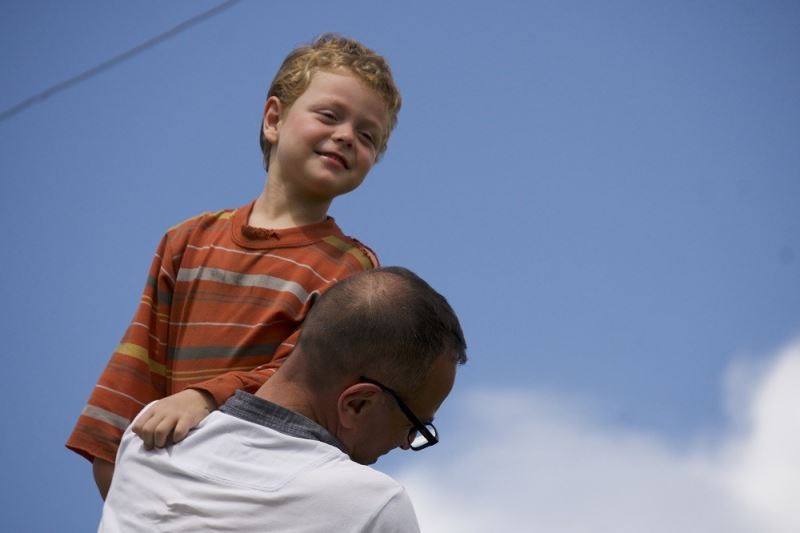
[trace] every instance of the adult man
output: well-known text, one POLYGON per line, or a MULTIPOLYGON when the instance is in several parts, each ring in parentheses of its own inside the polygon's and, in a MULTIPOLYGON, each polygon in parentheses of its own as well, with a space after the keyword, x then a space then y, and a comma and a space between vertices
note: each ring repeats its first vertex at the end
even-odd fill
POLYGON ((317 301, 306 319, 297 346, 282 368, 253 395, 240 391, 218 411, 211 414, 182 443, 149 453, 129 429, 123 437, 113 482, 103 512, 100 531, 269 531, 294 532, 419 531, 413 509, 404 488, 390 478, 366 466, 395 447, 420 449, 439 441, 431 420, 453 385, 457 366, 466 362, 465 341, 457 318, 446 300, 412 272, 395 266, 360 273, 333 286, 317 301))

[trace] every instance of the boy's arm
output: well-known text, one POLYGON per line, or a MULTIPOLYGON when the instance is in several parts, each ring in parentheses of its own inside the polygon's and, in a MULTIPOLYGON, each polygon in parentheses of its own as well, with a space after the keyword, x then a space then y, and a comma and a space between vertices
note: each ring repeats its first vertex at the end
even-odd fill
POLYGON ((103 500, 105 500, 110 487, 114 471, 114 463, 109 462, 99 458, 95 457, 93 461, 93 475, 98 489, 103 500))
MULTIPOLYGON (((298 328, 280 344, 269 362, 260 365, 249 371, 232 371, 202 382, 191 385, 191 388, 204 391, 213 397, 217 405, 221 405, 239 389, 252 393, 256 392, 275 372, 291 353, 299 338, 300 328, 298 328)), ((308 312, 314 300, 306 303, 306 308, 303 313, 304 317, 308 312)))
POLYGON ((221 405, 239 389, 254 393, 277 369, 291 352, 299 335, 299 328, 281 344, 270 362, 259 366, 249 371, 239 371, 229 372, 192 386, 157 402, 137 419, 131 429, 141 438, 146 449, 160 448, 172 443, 179 442, 211 412, 221 405))
POLYGON ((109 483, 118 446, 123 432, 133 419, 146 404, 164 396, 166 388, 166 344, 169 332, 168 320, 175 277, 171 259, 173 255, 166 235, 160 243, 150 267, 148 279, 133 319, 99 379, 66 444, 68 448, 85 457, 94 464, 93 469, 101 494, 109 483))

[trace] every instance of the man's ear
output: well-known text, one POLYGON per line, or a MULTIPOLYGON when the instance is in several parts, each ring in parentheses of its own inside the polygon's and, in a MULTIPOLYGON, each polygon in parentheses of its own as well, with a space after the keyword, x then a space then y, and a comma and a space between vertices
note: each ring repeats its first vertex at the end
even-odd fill
POLYGON ((340 425, 347 429, 351 429, 357 426, 359 421, 366 417, 376 406, 382 396, 379 388, 371 384, 365 383, 358 383, 347 388, 340 394, 337 405, 340 425))
POLYGON ((275 96, 271 96, 266 101, 263 115, 262 126, 262 132, 266 140, 272 145, 276 144, 278 140, 278 127, 282 116, 283 108, 281 101, 275 96))

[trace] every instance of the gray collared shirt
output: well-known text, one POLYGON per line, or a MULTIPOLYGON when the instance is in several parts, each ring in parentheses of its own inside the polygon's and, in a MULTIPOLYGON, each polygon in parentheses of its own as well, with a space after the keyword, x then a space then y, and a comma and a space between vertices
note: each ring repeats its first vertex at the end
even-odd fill
POLYGON ((349 455, 346 449, 340 440, 320 425, 306 417, 267 400, 241 390, 237 390, 234 396, 230 398, 221 406, 220 411, 252 423, 261 425, 291 436, 320 441, 335 447, 349 455))

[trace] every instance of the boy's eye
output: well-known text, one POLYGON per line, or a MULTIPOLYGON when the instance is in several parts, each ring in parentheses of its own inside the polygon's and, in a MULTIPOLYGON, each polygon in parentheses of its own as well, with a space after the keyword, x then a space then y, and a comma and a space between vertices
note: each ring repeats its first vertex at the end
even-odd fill
POLYGON ((361 131, 360 134, 363 140, 368 143, 372 145, 376 144, 375 143, 375 138, 373 134, 369 132, 365 131, 361 131))
POLYGON ((321 111, 320 110, 319 115, 326 119, 330 121, 334 121, 336 120, 336 116, 333 112, 329 111, 321 111))

